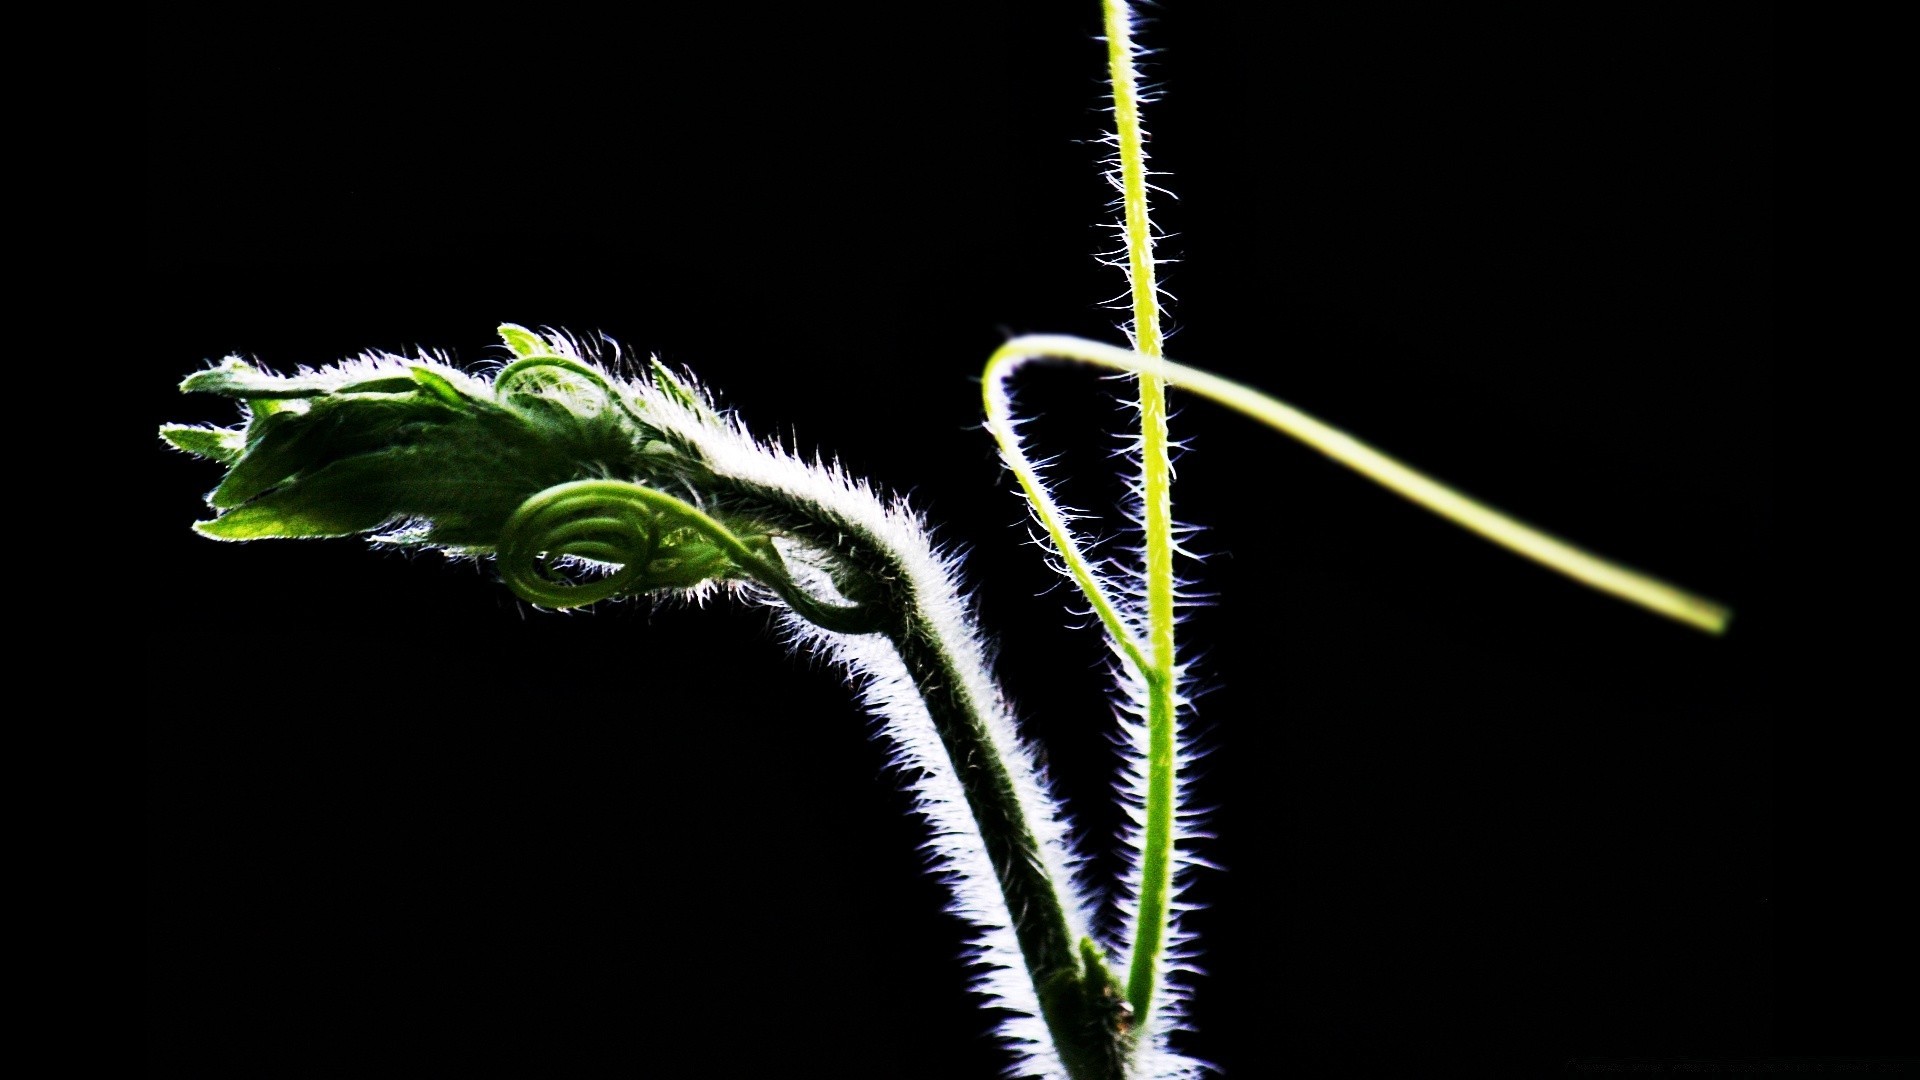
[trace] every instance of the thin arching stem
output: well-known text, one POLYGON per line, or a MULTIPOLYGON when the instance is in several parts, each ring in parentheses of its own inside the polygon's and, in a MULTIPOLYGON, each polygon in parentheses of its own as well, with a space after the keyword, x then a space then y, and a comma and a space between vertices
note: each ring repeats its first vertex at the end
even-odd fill
POLYGON ((1294 438, 1448 520, 1585 585, 1714 635, 1724 632, 1733 615, 1726 606, 1573 545, 1426 476, 1366 444, 1269 395, 1199 369, 1071 336, 1035 335, 1011 339, 990 359, 984 379, 988 426, 1057 544, 1076 581, 1089 581, 1100 588, 1079 546, 1064 527, 1064 516, 1045 491, 1014 430, 1006 385, 1020 367, 1033 362, 1065 362, 1122 372, 1156 371, 1167 383, 1236 410, 1294 438))

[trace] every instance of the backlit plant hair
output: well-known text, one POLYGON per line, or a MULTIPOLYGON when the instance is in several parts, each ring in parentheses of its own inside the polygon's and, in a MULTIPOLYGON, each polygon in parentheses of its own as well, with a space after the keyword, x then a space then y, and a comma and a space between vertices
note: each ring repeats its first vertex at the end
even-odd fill
POLYGON ((1131 10, 1119 0, 1103 5, 1114 121, 1113 168, 1130 305, 1129 349, 1066 336, 1016 336, 989 358, 983 382, 986 423, 1066 575, 1095 615, 1115 654, 1126 757, 1118 793, 1131 812, 1127 870, 1113 901, 1124 918, 1116 937, 1101 940, 1095 902, 1079 881, 1083 861, 1045 775, 992 674, 957 562, 936 546, 915 509, 839 469, 756 437, 689 375, 509 323, 499 329, 509 359, 486 377, 436 360, 379 353, 287 377, 231 357, 186 379, 181 388, 240 401, 245 422, 233 428, 169 425, 161 433, 173 446, 226 467, 199 532, 223 540, 354 536, 491 560, 512 592, 540 608, 571 608, 628 596, 729 597, 775 609, 792 643, 835 664, 877 717, 912 787, 955 912, 974 926, 977 987, 1002 1020, 1013 1075, 1096 1080, 1174 1080, 1208 1071, 1173 1045, 1187 988, 1173 976, 1197 950, 1175 917, 1199 822, 1187 802, 1184 666, 1175 636, 1178 597, 1166 388, 1181 388, 1263 422, 1465 528, 1583 583, 1713 634, 1727 626, 1726 608, 1592 554, 1468 498, 1272 397, 1164 357, 1131 10), (1032 363, 1064 363, 1135 376, 1139 395, 1133 513, 1142 531, 1138 566, 1093 559, 1023 446, 1009 385, 1032 363))

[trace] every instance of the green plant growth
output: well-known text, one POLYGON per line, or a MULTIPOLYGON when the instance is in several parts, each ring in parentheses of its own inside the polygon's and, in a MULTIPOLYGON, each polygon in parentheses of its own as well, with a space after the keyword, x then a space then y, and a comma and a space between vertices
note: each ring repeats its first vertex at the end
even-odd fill
POLYGON ((1184 649, 1176 640, 1179 534, 1174 518, 1167 390, 1183 391, 1271 427, 1455 524, 1585 585, 1713 635, 1727 628, 1727 608, 1529 526, 1262 392, 1165 357, 1131 16, 1121 1, 1106 4, 1115 173, 1129 286, 1129 348, 1063 335, 1014 335, 988 360, 983 380, 986 426, 1031 506, 1038 528, 1115 654, 1125 762, 1121 796, 1138 808, 1111 926, 1079 877, 1083 855, 1043 770, 998 687, 959 565, 903 501, 751 432, 691 375, 654 360, 642 364, 556 331, 500 326, 506 359, 483 370, 383 352, 285 376, 232 356, 187 378, 181 390, 230 398, 245 410, 239 426, 167 425, 167 442, 226 469, 198 531, 217 540, 364 536, 404 549, 435 549, 490 565, 513 594, 540 609, 580 608, 626 598, 726 599, 770 608, 791 641, 842 669, 885 728, 929 822, 936 868, 951 881, 954 910, 976 927, 985 1003, 1011 1017, 1000 1027, 1019 1074, 1101 1080, 1197 1076, 1207 1068, 1176 1045, 1185 994, 1177 960, 1192 950, 1177 915, 1191 838, 1184 649), (1134 493, 1141 546, 1136 561, 1094 555, 1023 444, 1010 387, 1029 364, 1066 364, 1133 376, 1138 386, 1134 493))

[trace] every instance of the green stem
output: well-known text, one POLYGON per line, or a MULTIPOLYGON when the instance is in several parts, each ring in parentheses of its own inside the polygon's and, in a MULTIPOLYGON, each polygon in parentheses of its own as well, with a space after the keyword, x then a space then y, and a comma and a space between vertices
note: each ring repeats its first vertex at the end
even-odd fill
POLYGON ((1111 1002, 1117 993, 1096 954, 1090 960, 1069 930, 1065 911, 1045 866, 1014 783, 995 747, 978 703, 971 700, 953 654, 938 637, 931 622, 914 617, 910 600, 905 618, 889 635, 917 686, 960 781, 1013 920, 1015 934, 1041 1006, 1042 1015, 1069 1076, 1077 1080, 1124 1080, 1127 1043, 1114 1029, 1111 1002))
POLYGON ((1145 1025, 1159 971, 1158 958, 1164 946, 1171 868, 1175 759, 1171 618, 1160 624, 1161 606, 1150 607, 1156 622, 1143 643, 1067 526, 1067 518, 1041 480, 1015 429, 1008 386, 1019 368, 1032 362, 1063 361, 1140 375, 1158 385, 1175 385, 1238 411, 1300 441, 1454 523, 1586 585, 1712 634, 1723 633, 1733 613, 1725 606, 1572 545, 1440 483, 1275 398, 1201 370, 1113 346, 1066 336, 1037 335, 1011 339, 989 359, 982 381, 988 427, 1065 565, 1122 655, 1149 690, 1149 762, 1147 819, 1140 870, 1139 913, 1126 990, 1135 1025, 1145 1025))
MULTIPOLYGON (((1176 665, 1170 458, 1164 381, 1150 370, 1138 373, 1141 432, 1141 478, 1149 659, 1139 672, 1147 692, 1148 765, 1144 833, 1135 891, 1137 914, 1127 975, 1127 996, 1137 1024, 1148 1024, 1168 928, 1176 783, 1176 665)), ((1135 350, 1151 358, 1163 355, 1157 284, 1147 195, 1145 138, 1141 120, 1128 5, 1122 0, 1103 0, 1116 131, 1135 350)))
MULTIPOLYGON (((1125 373, 1156 372, 1165 382, 1238 411, 1302 442, 1411 501, 1472 532, 1585 585, 1711 634, 1723 633, 1732 618, 1731 608, 1571 544, 1445 485, 1276 398, 1206 371, 1089 340, 1059 335, 1031 335, 1008 341, 990 360, 983 380, 989 427, 1014 473, 1029 495, 1073 576, 1105 601, 1094 605, 1097 614, 1114 610, 1078 543, 1065 528, 1065 516, 1044 488, 1013 427, 1007 384, 1022 365, 1035 362, 1069 362, 1125 373)), ((1117 616, 1102 621, 1121 644, 1122 652, 1137 664, 1141 648, 1117 616)))
POLYGON ((1054 878, 1032 825, 1040 809, 1026 805, 1006 759, 1018 749, 997 744, 989 714, 996 702, 980 700, 975 687, 992 686, 989 672, 971 670, 970 651, 946 639, 943 622, 928 615, 929 604, 957 605, 954 597, 932 598, 921 592, 938 586, 915 575, 907 560, 860 520, 793 493, 735 476, 715 475, 710 483, 733 510, 831 554, 854 572, 861 609, 884 613, 875 629, 891 642, 924 704, 979 831, 1055 1049, 1072 1080, 1125 1080, 1130 1041, 1123 1029, 1120 988, 1089 939, 1075 936, 1063 897, 1066 884, 1054 878))

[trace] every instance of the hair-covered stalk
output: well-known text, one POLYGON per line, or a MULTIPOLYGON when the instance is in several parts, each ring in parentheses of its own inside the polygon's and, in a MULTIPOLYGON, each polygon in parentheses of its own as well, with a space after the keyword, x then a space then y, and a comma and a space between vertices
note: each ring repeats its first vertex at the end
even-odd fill
POLYGON ((992 676, 952 559, 940 553, 914 511, 838 471, 758 441, 690 383, 654 364, 650 381, 622 381, 567 339, 506 326, 501 333, 515 357, 488 380, 429 359, 380 355, 281 377, 233 358, 187 379, 182 388, 219 393, 245 402, 247 421, 234 429, 170 426, 162 433, 174 446, 227 466, 209 501, 219 515, 196 528, 221 540, 368 535, 384 542, 496 558, 502 578, 518 595, 546 607, 573 607, 628 595, 698 596, 724 589, 779 609, 791 640, 843 666, 883 725, 933 831, 934 864, 952 886, 954 911, 977 927, 978 990, 1009 1017, 999 1030, 1017 1056, 1017 1075, 1082 1080, 1123 1080, 1129 1045, 1120 985, 1093 944, 1063 817, 992 676))
MULTIPOLYGON (((1149 769, 1146 788, 1145 828, 1136 829, 1139 934, 1148 933, 1148 882, 1158 880, 1168 892, 1178 881, 1175 864, 1203 864, 1184 850, 1181 842, 1197 835, 1176 806, 1185 785, 1173 773, 1174 754, 1182 749, 1170 720, 1160 732, 1151 727, 1173 713, 1176 670, 1165 671, 1122 582, 1090 560, 1021 440, 1009 388, 1020 368, 1033 363, 1067 363, 1154 378, 1240 412, 1295 439, 1457 525, 1585 585, 1710 634, 1723 633, 1733 614, 1727 606, 1575 546, 1441 483, 1276 398, 1199 369, 1090 340, 1058 335, 1030 335, 1010 340, 991 357, 982 380, 987 426, 1059 557, 1060 570, 1081 589, 1128 671, 1145 684, 1134 690, 1132 705, 1148 717, 1149 769), (1141 697, 1164 691, 1170 699, 1165 709, 1139 708, 1141 697), (1156 825, 1155 798, 1165 812, 1156 825)), ((1163 1038, 1177 1018, 1177 997, 1148 1015, 1133 1044, 1135 1074, 1154 1078, 1191 1076, 1203 1066, 1168 1049, 1163 1038)), ((1164 909, 1152 928, 1179 947, 1178 924, 1164 909)), ((1128 982, 1129 1010, 1139 1019, 1142 983, 1128 982)), ((1133 980, 1148 949, 1136 936, 1129 971, 1133 980)), ((1163 958, 1147 968, 1149 974, 1164 974, 1163 958)))
MULTIPOLYGON (((1178 1019, 1156 999, 1165 976, 1172 917, 1180 741, 1176 736, 1179 706, 1170 449, 1165 385, 1158 373, 1149 368, 1137 371, 1139 414, 1137 499, 1143 536, 1141 573, 1144 596, 1144 649, 1129 655, 1131 674, 1138 681, 1131 694, 1144 712, 1144 745, 1136 747, 1145 761, 1129 763, 1127 796, 1139 802, 1143 819, 1129 839, 1135 858, 1121 898, 1133 917, 1125 966, 1128 1003, 1145 1036, 1139 1043, 1147 1057, 1164 1051, 1164 1038, 1178 1019)), ((1148 195, 1147 160, 1130 4, 1124 0, 1102 0, 1113 110, 1115 155, 1110 176, 1120 195, 1121 227, 1132 317, 1128 332, 1136 351, 1151 358, 1163 355, 1159 296, 1148 195)), ((1113 641, 1126 646, 1129 640, 1116 634, 1113 641)))
POLYGON ((1120 606, 1104 577, 1093 567, 1022 446, 1007 387, 1022 366, 1039 362, 1065 363, 1124 373, 1155 371, 1166 383, 1233 409, 1291 437, 1457 525, 1582 584, 1710 634, 1723 633, 1733 617, 1728 606, 1588 551, 1517 519, 1425 475, 1353 437, 1272 396, 1208 372, 1163 358, 1147 357, 1106 344, 1064 335, 1028 335, 1009 340, 990 360, 983 383, 989 427, 1061 554, 1067 572, 1096 596, 1095 610, 1129 656, 1141 648, 1117 613, 1120 606))
POLYGON ((962 875, 955 888, 959 910, 987 930, 982 939, 986 962, 1002 974, 1022 973, 1024 988, 989 974, 994 1006, 1038 1017, 1044 1031, 1017 1019, 1002 1029, 1026 1055, 1020 1069, 1079 1080, 1120 1080, 1127 1075, 1130 1038, 1121 986, 1092 942, 1086 910, 1072 879, 1079 861, 1067 839, 1066 826, 987 666, 983 643, 960 596, 956 567, 935 550, 918 518, 901 502, 880 502, 865 485, 757 443, 743 430, 724 422, 682 430, 715 468, 709 491, 723 501, 754 505, 782 534, 835 555, 850 572, 833 576, 832 585, 848 599, 889 614, 881 633, 893 654, 881 657, 873 639, 828 635, 801 616, 788 625, 868 682, 864 694, 870 706, 889 719, 888 733, 902 749, 899 765, 920 774, 921 809, 933 820, 941 860, 962 875), (1011 928, 1012 954, 1001 928, 1011 928), (981 890, 991 880, 997 896, 981 890))

